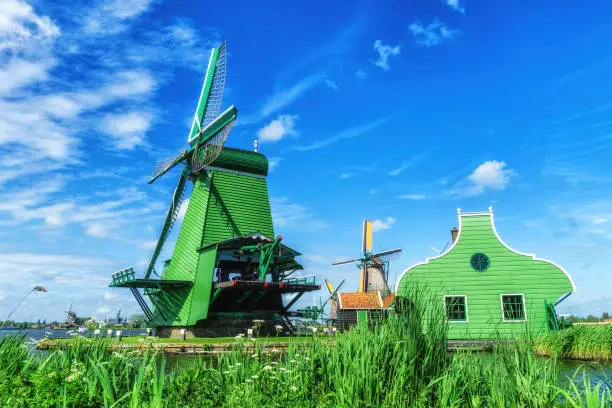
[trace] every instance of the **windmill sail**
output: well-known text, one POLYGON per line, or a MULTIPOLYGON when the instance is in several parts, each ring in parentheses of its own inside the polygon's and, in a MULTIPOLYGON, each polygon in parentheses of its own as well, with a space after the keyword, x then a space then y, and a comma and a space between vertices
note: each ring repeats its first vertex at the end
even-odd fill
POLYGON ((187 177, 186 170, 184 170, 181 174, 173 195, 171 204, 167 212, 166 218, 159 237, 152 257, 150 261, 144 278, 148 280, 153 270, 158 257, 169 234, 178 216, 181 205, 187 177))
POLYGON ((218 116, 221 109, 222 100, 224 91, 226 75, 226 44, 224 41, 221 46, 212 50, 209 61, 203 86, 196 110, 191 130, 187 141, 192 144, 195 143, 198 134, 218 116))

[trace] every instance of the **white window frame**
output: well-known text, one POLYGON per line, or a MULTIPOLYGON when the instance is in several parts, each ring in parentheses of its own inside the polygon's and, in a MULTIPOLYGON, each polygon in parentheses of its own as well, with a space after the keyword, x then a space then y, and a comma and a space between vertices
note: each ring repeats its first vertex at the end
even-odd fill
POLYGON ((445 318, 448 323, 453 323, 464 324, 469 322, 468 304, 467 297, 466 295, 452 294, 450 295, 444 295, 443 298, 443 303, 445 318), (447 314, 446 298, 453 298, 455 297, 463 297, 465 301, 465 313, 466 319, 464 320, 449 320, 447 314))
POLYGON ((506 323, 515 323, 526 322, 528 319, 526 307, 525 297, 524 293, 515 293, 511 294, 503 293, 505 294, 500 294, 500 301, 501 313, 502 321, 506 323), (510 320, 506 320, 505 318, 503 306, 504 306, 503 301, 503 297, 505 296, 521 296, 522 298, 522 302, 524 315, 524 319, 522 320, 516 320, 514 319, 510 320))

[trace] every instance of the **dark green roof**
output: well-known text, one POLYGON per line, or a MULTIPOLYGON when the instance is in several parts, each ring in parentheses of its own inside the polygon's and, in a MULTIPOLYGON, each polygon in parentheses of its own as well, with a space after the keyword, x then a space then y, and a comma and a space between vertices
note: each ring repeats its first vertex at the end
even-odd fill
POLYGON ((268 160, 263 154, 252 151, 224 147, 220 155, 211 165, 213 167, 217 167, 235 171, 237 171, 266 176, 268 172, 268 160))

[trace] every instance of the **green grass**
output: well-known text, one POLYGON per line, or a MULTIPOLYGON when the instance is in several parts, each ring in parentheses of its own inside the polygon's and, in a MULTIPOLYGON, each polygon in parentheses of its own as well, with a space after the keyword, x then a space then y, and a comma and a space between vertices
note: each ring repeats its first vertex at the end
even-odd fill
POLYGON ((110 352, 104 342, 87 343, 76 340, 72 347, 46 354, 32 353, 21 338, 0 339, 0 406, 17 407, 331 407, 552 407, 562 406, 583 407, 603 407, 612 405, 609 378, 594 384, 586 375, 579 385, 571 381, 562 381, 556 359, 537 359, 530 344, 517 343, 497 348, 493 354, 446 353, 446 327, 438 312, 426 312, 412 305, 406 318, 393 317, 375 329, 358 328, 335 338, 336 348, 315 340, 302 344, 292 343, 285 355, 263 354, 264 342, 256 342, 254 351, 245 353, 244 342, 236 343, 233 352, 222 355, 216 360, 197 358, 179 368, 167 370, 164 354, 110 352))
POLYGON ((550 332, 546 334, 536 341, 535 349, 538 354, 553 356, 560 358, 565 358, 585 360, 595 360, 612 361, 612 325, 578 325, 560 331, 550 332))

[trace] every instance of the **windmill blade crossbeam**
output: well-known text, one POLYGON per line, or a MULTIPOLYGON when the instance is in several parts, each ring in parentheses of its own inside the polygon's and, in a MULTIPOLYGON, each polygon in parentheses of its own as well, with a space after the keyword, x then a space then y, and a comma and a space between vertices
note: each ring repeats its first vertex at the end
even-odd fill
POLYGON ((375 258, 379 258, 387 260, 390 259, 400 253, 403 250, 398 248, 398 249, 389 250, 376 253, 370 255, 370 259, 375 258))
POLYGON ((360 262, 362 261, 362 258, 353 258, 355 259, 344 260, 335 262, 330 265, 332 266, 338 266, 351 263, 360 262))
POLYGON ((202 127, 206 127, 210 123, 217 117, 221 109, 226 77, 226 45, 224 42, 219 48, 216 65, 208 99, 206 103, 205 114, 204 118, 202 122, 202 127))

